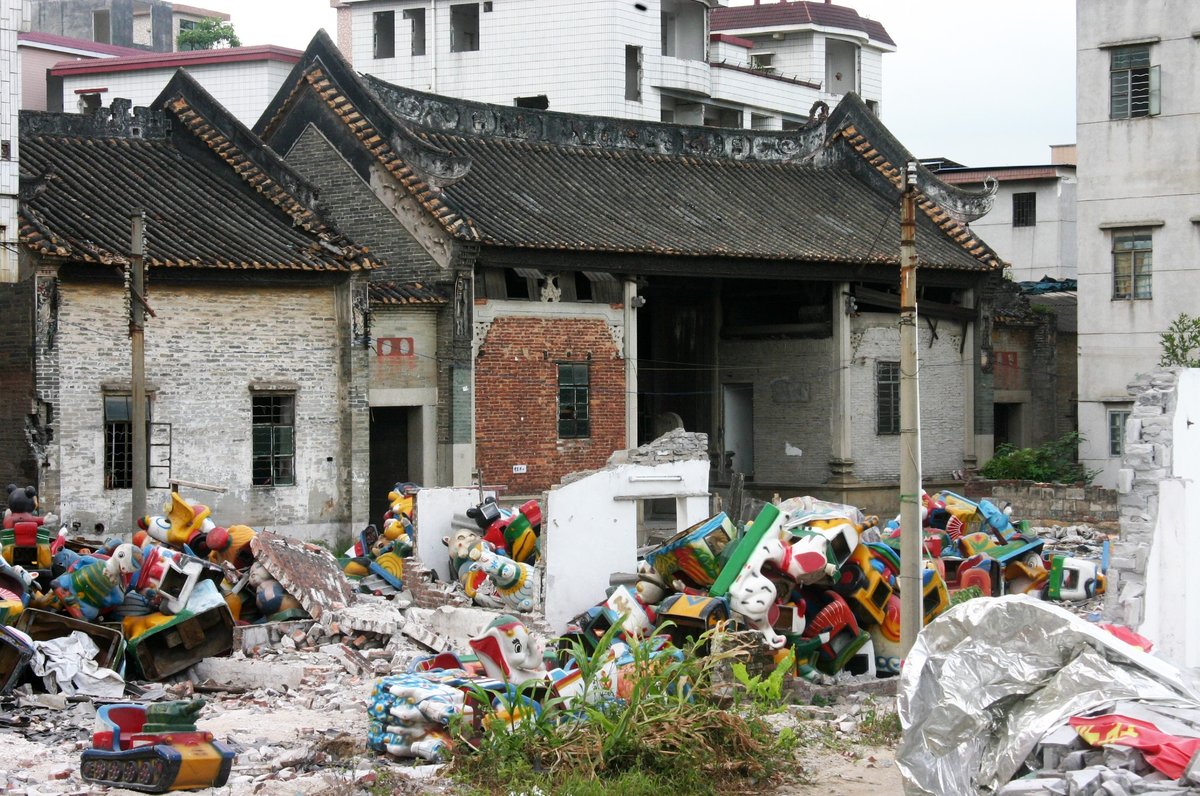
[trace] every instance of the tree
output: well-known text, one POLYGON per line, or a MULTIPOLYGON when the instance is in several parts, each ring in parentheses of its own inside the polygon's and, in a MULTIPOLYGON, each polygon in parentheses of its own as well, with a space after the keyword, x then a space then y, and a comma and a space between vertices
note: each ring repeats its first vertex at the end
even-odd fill
POLYGON ((205 18, 188 29, 181 30, 177 38, 177 50, 183 51, 192 50, 205 50, 226 47, 237 47, 241 46, 240 40, 231 24, 216 18, 205 18))
POLYGON ((1200 368, 1200 317, 1192 317, 1185 313, 1181 313, 1160 336, 1162 350, 1159 365, 1165 367, 1175 367, 1200 368))

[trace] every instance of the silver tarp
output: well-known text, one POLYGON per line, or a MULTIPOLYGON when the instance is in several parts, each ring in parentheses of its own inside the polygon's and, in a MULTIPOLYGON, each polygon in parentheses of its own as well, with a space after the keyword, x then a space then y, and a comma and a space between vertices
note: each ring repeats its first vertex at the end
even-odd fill
POLYGON ((1070 717, 1115 701, 1130 700, 1184 710, 1200 709, 1200 684, 1188 673, 1114 637, 1110 633, 1054 605, 1025 596, 967 600, 924 628, 903 667, 897 705, 904 732, 896 757, 909 795, 952 796, 993 793, 1013 777, 1042 737, 1070 717))

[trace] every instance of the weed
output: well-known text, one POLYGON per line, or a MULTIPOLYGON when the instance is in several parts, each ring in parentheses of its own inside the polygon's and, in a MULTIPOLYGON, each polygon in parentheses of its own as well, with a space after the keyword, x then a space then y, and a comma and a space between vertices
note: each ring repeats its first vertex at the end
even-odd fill
POLYGON ((795 660, 794 651, 789 650, 785 658, 779 662, 771 673, 765 677, 759 675, 750 678, 745 664, 739 661, 732 664, 731 669, 734 676, 745 689, 757 709, 764 712, 769 712, 779 709, 783 703, 782 696, 782 688, 785 675, 794 668, 795 660))
POLYGON ((1070 483, 1089 482, 1100 471, 1087 469, 1077 461, 1078 446, 1083 439, 1077 432, 1071 432, 1035 448, 1017 448, 1008 444, 1000 445, 994 456, 979 472, 985 478, 1027 480, 1043 483, 1070 483))
MULTIPOLYGON (((695 649, 714 640, 707 634, 683 650, 662 650, 652 641, 633 642, 620 670, 619 697, 612 693, 616 666, 607 652, 618 622, 590 655, 577 643, 570 649, 581 671, 584 693, 570 704, 557 697, 543 701, 541 712, 534 710, 523 687, 504 696, 480 695, 488 705, 495 698, 496 708, 485 719, 483 736, 470 744, 460 723, 456 729, 460 742, 450 768, 451 776, 485 793, 605 794, 616 793, 651 796, 745 792, 770 782, 790 766, 797 739, 793 732, 776 733, 755 717, 747 718, 716 706, 713 675, 743 652, 741 647, 720 642, 710 645, 719 651, 703 657, 695 649)), ((770 686, 773 675, 760 682, 761 689, 779 691, 778 682, 770 686)))
POLYGON ((902 734, 902 729, 898 713, 892 709, 877 709, 873 706, 866 710, 859 722, 858 729, 863 741, 873 746, 894 746, 900 741, 902 734))

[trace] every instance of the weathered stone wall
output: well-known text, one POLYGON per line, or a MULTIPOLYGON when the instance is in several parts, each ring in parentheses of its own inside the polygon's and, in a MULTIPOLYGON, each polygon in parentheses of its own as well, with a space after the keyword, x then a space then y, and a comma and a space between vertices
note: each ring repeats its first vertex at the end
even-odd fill
POLYGON ((1106 615, 1132 627, 1138 627, 1143 622, 1147 566, 1158 520, 1160 483, 1172 476, 1173 421, 1178 399, 1176 390, 1179 373, 1175 370, 1162 370, 1140 377, 1129 385, 1129 392, 1136 400, 1126 426, 1124 454, 1118 477, 1120 536, 1113 549, 1105 608, 1106 615))
MULTIPOLYGON (((152 274, 147 292, 158 317, 147 320, 145 355, 147 380, 152 386, 152 420, 171 424, 171 470, 173 477, 226 487, 224 495, 185 491, 185 496, 209 505, 218 524, 243 523, 306 539, 333 539, 344 534, 351 522, 351 456, 345 418, 364 398, 345 384, 344 343, 338 299, 345 294, 334 285, 295 287, 277 284, 265 290, 243 286, 177 286, 156 280, 152 274), (251 484, 251 384, 295 385, 295 486, 257 487, 251 484)), ((129 529, 130 489, 104 489, 104 387, 127 388, 130 376, 130 349, 126 309, 120 283, 63 283, 59 287, 59 324, 54 346, 61 369, 54 407, 55 452, 46 471, 61 485, 61 499, 48 506, 70 521, 103 522, 116 532, 129 529)), ((147 512, 156 515, 167 497, 166 490, 150 489, 147 512)))
POLYGON ((1013 507, 1013 517, 1017 520, 1028 520, 1035 525, 1051 522, 1060 523, 1084 523, 1115 528, 1118 522, 1118 496, 1116 491, 1092 485, 1076 484, 1050 484, 1016 480, 974 480, 964 483, 964 495, 974 500, 985 498, 1001 506, 1010 502, 1013 507))

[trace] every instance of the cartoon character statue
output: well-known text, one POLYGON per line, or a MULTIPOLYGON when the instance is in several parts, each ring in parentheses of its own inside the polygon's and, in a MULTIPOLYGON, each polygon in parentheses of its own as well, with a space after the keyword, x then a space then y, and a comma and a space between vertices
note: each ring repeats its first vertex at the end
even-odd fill
POLYGON ((186 545, 192 545, 198 535, 206 535, 217 527, 210 518, 211 509, 204 505, 187 501, 176 492, 171 492, 171 501, 163 506, 164 515, 140 518, 138 525, 157 541, 179 549, 186 545))
POLYGON ((377 751, 383 751, 399 757, 417 757, 433 762, 440 762, 451 749, 451 739, 447 727, 454 716, 471 714, 471 707, 465 704, 464 691, 419 673, 402 673, 381 678, 374 686, 368 708, 368 746, 377 751))
POLYGON ((773 581, 762 572, 763 566, 769 562, 778 568, 789 555, 790 549, 778 534, 769 533, 759 543, 752 552, 729 588, 728 594, 731 609, 744 617, 749 625, 760 632, 768 646, 778 650, 786 644, 786 638, 774 631, 771 621, 778 597, 777 589, 773 581))
POLYGON ((0 560, 0 626, 13 624, 30 602, 32 585, 34 580, 33 575, 19 566, 9 565, 6 561, 0 560))
POLYGON ((484 607, 498 608, 502 605, 499 601, 490 598, 486 590, 481 591, 487 582, 487 574, 473 567, 474 561, 471 556, 472 551, 484 545, 482 536, 477 532, 467 528, 459 528, 452 535, 443 537, 443 544, 447 545, 449 556, 449 568, 451 577, 459 582, 465 592, 475 603, 484 607))
POLYGON ((467 511, 468 517, 472 518, 484 533, 484 540, 493 545, 496 550, 520 563, 533 563, 537 556, 537 546, 542 516, 540 507, 536 500, 525 501, 516 511, 500 507, 494 497, 488 497, 483 502, 467 511))
POLYGON ((255 589, 256 599, 256 605, 260 614, 264 617, 270 617, 279 613, 300 608, 299 602, 272 576, 261 562, 256 561, 249 570, 249 583, 255 589))
POLYGON ((247 525, 232 525, 227 528, 215 527, 196 539, 197 543, 194 549, 195 554, 201 556, 207 555, 210 561, 217 564, 227 563, 235 569, 244 572, 252 565, 254 560, 250 542, 256 537, 256 532, 247 525))
POLYGON ((518 562, 494 552, 489 544, 485 543, 470 550, 470 556, 473 562, 470 569, 485 573, 495 586, 496 597, 509 609, 524 612, 532 611, 540 591, 540 580, 536 568, 528 564, 518 562))
POLYGON ((518 686, 528 680, 547 677, 547 671, 543 658, 543 647, 533 638, 524 624, 514 616, 506 615, 495 618, 480 635, 469 640, 469 645, 478 657, 488 677, 518 686))
POLYGON ((51 541, 50 537, 52 523, 47 523, 45 518, 37 514, 38 507, 37 492, 33 486, 20 487, 10 483, 7 487, 7 509, 0 527, 0 551, 6 563, 28 566, 41 570, 50 570, 52 563, 51 541))
POLYGON ((98 560, 59 576, 51 584, 52 592, 38 601, 40 607, 57 607, 75 618, 93 621, 102 613, 122 604, 132 579, 142 565, 143 557, 142 551, 132 544, 119 545, 108 560, 98 560))

